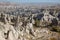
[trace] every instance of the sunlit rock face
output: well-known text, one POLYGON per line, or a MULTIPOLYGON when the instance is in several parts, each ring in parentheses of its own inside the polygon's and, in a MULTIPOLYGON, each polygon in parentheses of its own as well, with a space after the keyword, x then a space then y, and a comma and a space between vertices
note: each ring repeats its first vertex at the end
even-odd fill
POLYGON ((35 18, 40 22, 40 26, 44 26, 55 25, 55 26, 58 25, 58 18, 54 16, 53 17, 50 13, 49 15, 49 11, 45 11, 44 13, 43 11, 43 16, 41 18, 39 17, 41 19, 35 18), (54 24, 54 22, 55 22, 55 23, 54 24))
MULTIPOLYGON (((49 14, 49 11, 45 12, 43 14, 42 13, 41 14, 38 12, 38 14, 36 14, 33 17, 32 14, 30 14, 26 16, 27 15, 19 16, 16 14, 17 16, 14 15, 9 15, 9 14, 3 14, 2 13, 0 14, 0 40, 60 40, 60 33, 57 32, 55 32, 55 28, 54 31, 49 30, 47 27, 48 25, 55 25, 55 26, 58 25, 58 21, 57 18, 54 16, 53 15, 49 14), (37 23, 37 25, 39 24, 39 27, 34 25, 35 23, 37 23), (35 17, 37 20, 34 19, 34 17, 35 17), (38 16, 39 18, 37 18, 38 16), (40 27, 43 26, 43 27, 40 27), (36 16, 35 16, 36 15, 36 16)), ((22 12, 23 10, 25 11, 24 9, 22 9, 22 12)), ((52 26, 49 26, 49 27, 52 27, 52 26)), ((31 13, 33 13, 31 12, 31 13)), ((23 12, 24 13, 24 12, 23 12)), ((28 12, 29 13, 29 12, 28 12)), ((34 12, 35 13, 35 12, 34 12)), ((37 13, 37 12, 36 12, 37 13)), ((12 13, 11 13, 12 14, 12 13)), ((15 14, 15 13, 14 13, 15 14)), ((59 31, 59 30, 58 31, 59 31)))
POLYGON ((51 21, 54 17, 49 14, 49 12, 45 12, 47 13, 44 13, 44 17, 43 17, 45 21, 51 21))
POLYGON ((34 28, 32 24, 33 23, 27 23, 27 25, 25 27, 21 26, 23 24, 20 22, 21 25, 18 25, 20 26, 13 28, 15 27, 9 24, 10 23, 5 24, 1 22, 0 23, 0 40, 48 40, 53 39, 60 40, 60 34, 55 32, 53 32, 46 28, 34 28))

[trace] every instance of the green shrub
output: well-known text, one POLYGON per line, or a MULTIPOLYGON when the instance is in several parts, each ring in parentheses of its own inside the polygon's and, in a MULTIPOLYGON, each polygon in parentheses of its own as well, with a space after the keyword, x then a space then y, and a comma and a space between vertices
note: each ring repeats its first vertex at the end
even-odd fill
POLYGON ((38 26, 39 28, 40 24, 40 20, 36 19, 35 22, 35 26, 38 26))

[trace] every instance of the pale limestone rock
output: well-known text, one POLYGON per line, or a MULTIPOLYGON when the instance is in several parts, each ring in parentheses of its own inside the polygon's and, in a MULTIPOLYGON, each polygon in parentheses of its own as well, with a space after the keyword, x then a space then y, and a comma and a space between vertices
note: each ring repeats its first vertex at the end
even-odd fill
POLYGON ((8 40, 16 40, 16 39, 12 31, 10 31, 8 36, 8 40))
POLYGON ((11 19, 9 15, 7 15, 7 18, 9 24, 11 21, 11 19))
POLYGON ((32 24, 35 24, 35 20, 33 18, 32 20, 32 24))
POLYGON ((3 34, 2 29, 0 32, 0 40, 6 40, 3 34))
POLYGON ((7 16, 5 13, 4 22, 5 24, 8 23, 7 18, 6 20, 7 16))

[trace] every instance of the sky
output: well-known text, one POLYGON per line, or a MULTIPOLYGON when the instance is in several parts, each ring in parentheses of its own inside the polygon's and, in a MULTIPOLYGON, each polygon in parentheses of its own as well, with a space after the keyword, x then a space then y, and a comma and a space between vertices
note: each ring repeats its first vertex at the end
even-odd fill
POLYGON ((0 2, 9 2, 20 3, 60 3, 60 0, 0 0, 0 2))

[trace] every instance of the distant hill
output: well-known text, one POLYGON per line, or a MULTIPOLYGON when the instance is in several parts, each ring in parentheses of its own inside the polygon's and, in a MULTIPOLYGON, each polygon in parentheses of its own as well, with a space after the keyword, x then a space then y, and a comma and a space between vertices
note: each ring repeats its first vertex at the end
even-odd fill
POLYGON ((60 4, 48 3, 20 3, 20 4, 7 2, 0 2, 0 6, 17 6, 22 7, 33 8, 60 8, 60 4))

